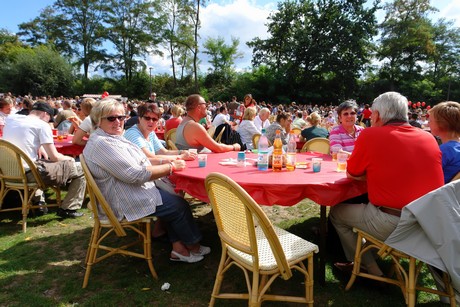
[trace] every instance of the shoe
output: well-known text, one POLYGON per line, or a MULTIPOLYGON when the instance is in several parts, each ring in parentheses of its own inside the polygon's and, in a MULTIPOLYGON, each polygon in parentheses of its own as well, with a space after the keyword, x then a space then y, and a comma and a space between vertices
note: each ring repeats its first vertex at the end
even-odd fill
POLYGON ((354 266, 354 262, 347 262, 343 263, 339 262, 335 262, 334 265, 338 270, 345 273, 350 273, 350 275, 352 271, 354 266))
POLYGON ((46 203, 42 201, 37 204, 41 207, 39 208, 38 209, 37 216, 41 216, 47 214, 48 214, 48 207, 44 207, 46 206, 46 203))
MULTIPOLYGON (((343 263, 339 262, 335 262, 334 265, 339 271, 350 274, 352 273, 354 265, 354 262, 347 262, 343 263)), ((369 272, 364 268, 361 266, 360 272, 367 273, 369 272)))
POLYGON ((176 257, 170 257, 170 260, 173 261, 180 262, 193 263, 198 262, 204 259, 204 257, 200 255, 197 255, 192 253, 191 252, 189 256, 185 256, 174 251, 171 251, 171 254, 176 257))
POLYGON ((199 249, 198 252, 191 252, 191 254, 202 256, 204 256, 210 254, 211 250, 211 248, 206 246, 201 246, 201 244, 199 249))
POLYGON ((60 217, 63 218, 75 218, 83 216, 83 213, 78 212, 75 210, 65 209, 59 208, 56 214, 60 217))

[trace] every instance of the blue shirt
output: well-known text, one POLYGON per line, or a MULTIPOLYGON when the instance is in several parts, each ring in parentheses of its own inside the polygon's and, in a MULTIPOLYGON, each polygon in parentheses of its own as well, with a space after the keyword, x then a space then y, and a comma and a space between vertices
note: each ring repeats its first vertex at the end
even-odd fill
POLYGON ((149 134, 148 139, 146 139, 140 130, 137 124, 125 131, 124 136, 125 138, 137 146, 142 149, 142 148, 147 147, 150 152, 157 154, 164 147, 156 135, 153 131, 149 134))
POLYGON ((442 166, 444 174, 444 180, 447 184, 460 170, 460 142, 454 141, 449 141, 439 146, 442 153, 442 166))

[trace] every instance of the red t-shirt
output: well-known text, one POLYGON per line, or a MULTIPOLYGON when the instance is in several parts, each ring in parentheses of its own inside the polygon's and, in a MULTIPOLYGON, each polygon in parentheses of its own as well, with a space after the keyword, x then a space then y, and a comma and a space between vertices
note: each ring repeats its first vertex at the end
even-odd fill
POLYGON ((391 207, 400 209, 412 201, 443 185, 442 156, 438 145, 434 138, 431 134, 407 124, 398 126, 390 125, 365 129, 356 140, 355 147, 348 161, 347 170, 352 176, 367 176, 368 193, 370 202, 377 206, 391 207))
POLYGON ((370 109, 364 109, 362 113, 363 113, 363 119, 370 119, 372 112, 370 109))
POLYGON ((165 129, 166 131, 170 130, 174 128, 177 128, 182 121, 182 117, 174 118, 175 117, 168 119, 165 123, 165 129))

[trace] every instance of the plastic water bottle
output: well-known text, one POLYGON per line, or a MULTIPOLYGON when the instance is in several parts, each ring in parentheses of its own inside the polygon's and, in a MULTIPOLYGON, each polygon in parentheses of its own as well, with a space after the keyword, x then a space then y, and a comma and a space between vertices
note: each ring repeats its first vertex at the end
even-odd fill
POLYGON ((268 169, 268 162, 269 157, 268 150, 268 140, 266 136, 265 135, 265 129, 263 128, 261 132, 261 135, 258 142, 258 159, 257 163, 258 167, 258 170, 263 171, 267 171, 268 169))
POLYGON ((276 130, 276 134, 275 139, 273 145, 274 148, 273 152, 273 156, 272 165, 273 171, 281 171, 283 166, 283 144, 281 139, 280 130, 276 130))
POLYGON ((294 171, 296 167, 296 149, 297 145, 296 140, 296 136, 293 131, 290 131, 289 142, 288 140, 287 148, 286 167, 287 171, 294 171))

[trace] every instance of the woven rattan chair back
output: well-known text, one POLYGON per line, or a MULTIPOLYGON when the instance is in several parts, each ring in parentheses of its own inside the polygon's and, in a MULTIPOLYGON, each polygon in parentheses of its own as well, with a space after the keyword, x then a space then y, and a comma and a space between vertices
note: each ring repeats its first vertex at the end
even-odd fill
MULTIPOLYGON (((40 206, 32 204, 32 198, 38 189, 44 190, 47 188, 43 182, 33 161, 29 158, 25 152, 15 145, 5 140, 0 139, 0 212, 22 210, 22 224, 23 232, 26 232, 27 226, 27 217, 29 210, 39 208, 40 206), (2 206, 4 198, 9 191, 17 191, 21 199, 21 207, 16 207, 3 209, 2 206), (29 181, 27 177, 27 172, 31 172, 33 176, 33 181, 29 181)), ((53 186, 49 186, 55 191, 57 203, 52 205, 45 205, 41 207, 58 207, 61 203, 60 188, 53 186)))
POLYGON ((313 304, 313 253, 318 251, 317 246, 285 231, 273 226, 263 211, 247 192, 231 179, 223 174, 211 173, 206 177, 206 187, 222 244, 222 255, 210 303, 211 307, 217 298, 249 299, 249 306, 255 306, 266 300, 283 301, 313 304), (293 268, 305 274, 306 295, 301 297, 271 295, 266 293, 273 281, 279 276, 286 280, 291 277, 293 268), (243 269, 248 287, 248 293, 219 293, 224 274, 231 265, 235 265, 243 269), (308 259, 308 271, 301 261, 308 259), (251 283, 248 271, 252 272, 253 276, 251 283), (287 254, 296 256, 287 258, 287 254))
POLYGON ((164 136, 164 140, 167 142, 169 140, 171 140, 174 144, 176 141, 176 134, 177 128, 173 128, 173 129, 168 130, 164 136))
POLYGON ((207 131, 208 135, 212 138, 214 138, 215 130, 216 132, 216 126, 212 125, 207 129, 207 131))
POLYGON ((310 151, 317 152, 325 154, 329 154, 330 152, 330 148, 329 139, 325 138, 314 138, 309 140, 308 140, 303 146, 300 152, 305 152, 310 151))
POLYGON ((93 264, 97 263, 115 254, 120 254, 145 259, 147 262, 151 273, 154 279, 159 279, 153 265, 152 259, 151 242, 151 224, 152 218, 148 217, 129 222, 125 220, 119 221, 108 203, 98 187, 90 171, 83 155, 81 153, 80 159, 87 183, 87 189, 90 199, 90 204, 94 217, 94 224, 85 261, 86 263, 86 270, 82 288, 86 288, 93 264), (127 237, 126 228, 136 233, 136 239, 128 244, 122 243, 122 246, 102 245, 103 241, 113 232, 119 237, 127 237), (143 249, 143 254, 128 248, 135 245, 141 245, 143 249), (101 220, 98 212, 99 208, 103 211, 107 219, 101 220), (98 249, 107 252, 98 257, 98 249))

